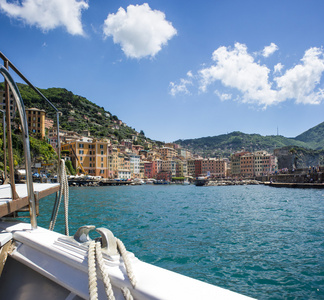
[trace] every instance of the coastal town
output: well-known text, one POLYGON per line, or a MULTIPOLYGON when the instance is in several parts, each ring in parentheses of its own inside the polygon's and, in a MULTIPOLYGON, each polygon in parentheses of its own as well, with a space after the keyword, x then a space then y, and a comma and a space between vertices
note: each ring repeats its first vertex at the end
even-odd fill
MULTIPOLYGON (((190 152, 176 143, 165 143, 153 141, 145 137, 143 132, 135 131, 126 138, 120 138, 116 132, 127 125, 116 117, 108 126, 115 130, 115 134, 100 138, 91 136, 89 129, 78 132, 60 129, 58 134, 53 118, 47 117, 47 112, 43 109, 33 108, 26 108, 26 112, 30 134, 50 144, 56 152, 65 160, 70 178, 86 177, 103 181, 113 180, 117 181, 144 180, 153 180, 159 182, 188 182, 200 178, 207 178, 211 180, 229 179, 234 180, 247 180, 293 182, 322 182, 320 166, 313 166, 306 169, 297 170, 296 165, 281 164, 279 169, 278 159, 289 155, 288 149, 275 149, 273 153, 261 150, 251 152, 243 149, 234 152, 228 157, 216 156, 218 157, 204 157, 190 152)), ((38 160, 34 162, 33 171, 37 176, 49 176, 55 165, 38 160)), ((15 125, 16 108, 12 99, 13 95, 10 93, 11 104, 10 109, 12 118, 11 123, 15 125)), ((68 117, 69 124, 75 122, 73 115, 68 117)), ((0 90, 0 98, 5 99, 5 92, 0 90)), ((5 103, 2 103, 0 108, 5 109, 5 103)))
MULTIPOLYGON (((146 140, 143 146, 137 143, 139 134, 134 134, 128 139, 123 139, 119 142, 116 138, 107 138, 99 139, 91 137, 89 131, 84 131, 80 134, 70 131, 60 130, 59 135, 61 150, 61 156, 67 161, 71 161, 73 167, 78 175, 87 175, 107 179, 118 179, 122 180, 135 179, 148 179, 148 178, 170 182, 173 178, 182 179, 195 178, 201 176, 208 176, 214 178, 243 177, 245 178, 275 174, 278 170, 277 160, 275 156, 264 151, 257 151, 253 153, 243 151, 233 154, 231 158, 204 158, 193 154, 174 143, 165 143, 161 146, 146 140)), ((47 140, 58 154, 58 138, 57 129, 53 125, 53 121, 46 118, 46 111, 35 108, 26 109, 30 131, 38 134, 47 140)), ((124 124, 119 120, 114 124, 118 127, 124 124)))
MULTIPOLYGON (((59 130, 59 138, 53 121, 46 118, 46 111, 35 108, 26 109, 30 131, 47 140, 58 154, 58 138, 60 139, 61 151, 62 158, 71 163, 76 176, 85 175, 103 179, 127 180, 140 179, 154 179, 159 181, 170 182, 174 180, 190 180, 198 177, 221 178, 231 178, 238 179, 268 177, 278 174, 278 161, 276 156, 265 151, 248 152, 243 150, 235 153, 229 158, 214 157, 206 158, 193 154, 174 143, 157 144, 146 140, 143 145, 138 144, 139 133, 131 135, 129 139, 123 139, 119 141, 114 137, 100 139, 91 137, 89 131, 83 131, 81 135, 72 131, 59 130)), ((48 166, 38 164, 38 170, 45 173, 48 166)), ((124 123, 118 119, 115 123, 116 129, 124 123)))

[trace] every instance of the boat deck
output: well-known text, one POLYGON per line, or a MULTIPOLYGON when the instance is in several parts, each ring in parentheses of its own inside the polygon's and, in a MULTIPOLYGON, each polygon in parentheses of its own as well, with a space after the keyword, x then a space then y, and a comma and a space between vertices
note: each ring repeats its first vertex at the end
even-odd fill
MULTIPOLYGON (((0 186, 0 217, 7 215, 16 211, 30 204, 28 203, 27 184, 16 184, 16 191, 19 197, 18 199, 12 200, 11 187, 8 183, 0 186)), ((38 193, 38 200, 45 197, 58 191, 59 191, 60 185, 59 183, 33 183, 34 191, 36 193, 38 193)))

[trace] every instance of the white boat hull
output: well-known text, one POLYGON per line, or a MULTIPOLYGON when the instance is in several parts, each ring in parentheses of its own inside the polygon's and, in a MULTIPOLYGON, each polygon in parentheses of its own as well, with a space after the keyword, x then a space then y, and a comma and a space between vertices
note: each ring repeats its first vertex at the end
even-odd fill
MULTIPOLYGON (((0 229, 7 233, 11 233, 15 248, 7 262, 10 267, 5 266, 0 282, 0 288, 2 296, 9 294, 11 299, 21 299, 23 294, 25 299, 42 299, 41 293, 46 291, 46 299, 89 299, 88 280, 87 246, 76 243, 70 243, 68 237, 39 227, 35 230, 31 230, 29 224, 21 223, 9 223, 1 222, 0 229), (17 271, 25 275, 21 278, 17 277, 17 271), (10 272, 10 268, 17 270, 10 272)), ((116 299, 124 299, 120 289, 127 286, 135 299, 249 299, 248 297, 166 270, 138 260, 132 253, 128 252, 132 267, 137 280, 136 288, 132 287, 128 278, 121 257, 111 261, 108 256, 104 254, 104 260, 113 288, 116 299)), ((99 299, 106 299, 103 282, 99 277, 98 288, 99 299)))

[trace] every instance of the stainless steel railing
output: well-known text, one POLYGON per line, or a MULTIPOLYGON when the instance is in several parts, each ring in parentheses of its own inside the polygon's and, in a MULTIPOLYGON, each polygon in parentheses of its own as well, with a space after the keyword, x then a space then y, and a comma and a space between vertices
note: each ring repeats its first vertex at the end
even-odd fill
POLYGON ((0 72, 4 77, 8 84, 13 94, 14 98, 16 102, 20 117, 23 135, 23 141, 25 161, 27 187, 30 215, 32 229, 36 229, 37 227, 36 210, 36 206, 34 192, 33 187, 31 167, 31 159, 29 143, 29 139, 28 126, 26 114, 23 101, 17 86, 7 69, 0 65, 0 72))
MULTIPOLYGON (((0 53, 0 57, 4 62, 4 67, 0 65, 0 72, 4 77, 10 88, 14 96, 18 109, 22 125, 23 135, 24 150, 26 165, 26 171, 27 187, 29 206, 30 212, 31 224, 33 229, 37 228, 36 212, 36 208, 35 197, 33 189, 31 166, 31 158, 30 153, 29 140, 28 125, 23 100, 21 96, 18 88, 12 77, 8 71, 9 67, 44 100, 55 110, 56 114, 57 137, 58 159, 58 174, 61 174, 60 165, 61 150, 60 141, 59 121, 60 113, 58 109, 24 76, 13 64, 1 51, 0 53)), ((12 187, 12 198, 14 199, 17 197, 16 192, 14 185, 13 163, 9 160, 10 172, 10 179, 12 187)), ((8 148, 10 148, 11 142, 8 142, 8 148)), ((7 119, 8 124, 10 125, 10 120, 7 119)), ((58 199, 58 192, 55 197, 58 199)), ((12 148, 7 150, 12 151, 12 148)), ((6 156, 4 159, 6 160, 6 156)))

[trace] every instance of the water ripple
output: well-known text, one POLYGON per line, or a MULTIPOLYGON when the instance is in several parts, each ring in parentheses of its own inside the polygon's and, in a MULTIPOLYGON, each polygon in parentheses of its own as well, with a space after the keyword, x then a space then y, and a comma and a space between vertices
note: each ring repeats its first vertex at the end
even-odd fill
MULTIPOLYGON (((120 187, 70 188, 70 225, 72 234, 80 225, 93 224, 99 227, 107 227, 125 243, 126 247, 144 261, 259 299, 324 299, 324 217, 323 192, 315 190, 285 189, 276 189, 262 186, 197 187, 193 186, 134 186, 130 187, 120 187)), ((48 226, 54 197, 47 197, 41 204, 40 226, 48 226)), ((62 233, 64 222, 62 217, 57 222, 57 227, 62 233)))

